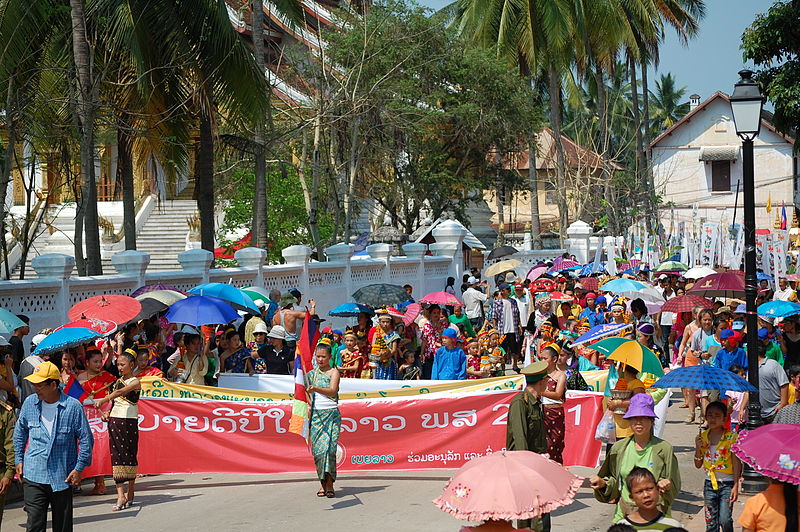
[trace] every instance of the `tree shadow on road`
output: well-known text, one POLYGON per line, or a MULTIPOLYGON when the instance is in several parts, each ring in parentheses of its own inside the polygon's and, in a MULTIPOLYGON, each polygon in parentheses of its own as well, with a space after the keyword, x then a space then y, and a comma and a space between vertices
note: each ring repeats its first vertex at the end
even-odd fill
POLYGON ((703 507, 703 498, 693 493, 685 491, 680 491, 672 505, 672 510, 678 512, 685 514, 697 514, 703 507), (695 504, 699 502, 701 504, 695 504))

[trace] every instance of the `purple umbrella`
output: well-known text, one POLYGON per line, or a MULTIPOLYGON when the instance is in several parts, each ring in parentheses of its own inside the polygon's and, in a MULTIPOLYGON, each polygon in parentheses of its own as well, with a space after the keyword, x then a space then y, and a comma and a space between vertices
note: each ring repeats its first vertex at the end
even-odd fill
POLYGON ((133 292, 130 296, 135 298, 140 295, 149 292, 159 290, 169 290, 173 291, 178 292, 185 295, 186 293, 172 286, 164 284, 159 283, 147 285, 140 287, 133 292))
POLYGON ((800 424, 769 424, 757 428, 751 431, 743 431, 730 449, 744 462, 749 464, 758 472, 763 475, 777 480, 794 484, 800 484, 800 451, 797 444, 800 439, 800 424))

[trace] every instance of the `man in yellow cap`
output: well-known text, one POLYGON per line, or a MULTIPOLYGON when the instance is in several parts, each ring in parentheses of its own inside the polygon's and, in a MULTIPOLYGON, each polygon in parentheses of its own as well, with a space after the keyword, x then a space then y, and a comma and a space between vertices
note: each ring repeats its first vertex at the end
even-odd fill
MULTIPOLYGON (((547 362, 543 361, 537 361, 523 368, 520 373, 526 377, 526 388, 512 399, 509 409, 507 421, 507 450, 526 450, 541 454, 547 453, 547 447, 541 399, 541 394, 546 390, 547 362)), ((530 520, 518 521, 517 528, 530 528, 542 532, 549 532, 551 527, 550 514, 545 514, 535 523, 530 520)))
POLYGON ((82 406, 76 399, 60 392, 60 371, 52 362, 41 362, 26 379, 33 384, 35 394, 28 396, 22 406, 13 437, 17 473, 23 481, 24 499, 27 512, 27 531, 42 531, 46 530, 48 508, 52 507, 52 528, 54 532, 71 531, 73 527, 73 495, 70 485, 80 485, 83 470, 90 465, 92 457, 93 437, 82 406))

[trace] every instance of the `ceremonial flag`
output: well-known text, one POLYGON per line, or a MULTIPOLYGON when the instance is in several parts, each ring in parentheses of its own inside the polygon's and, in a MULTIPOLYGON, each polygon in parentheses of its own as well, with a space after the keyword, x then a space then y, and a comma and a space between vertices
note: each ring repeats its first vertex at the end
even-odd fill
POLYGON ((307 439, 309 435, 310 401, 306 387, 305 377, 313 368, 313 355, 320 336, 317 324, 307 309, 300 337, 297 343, 294 365, 294 390, 291 417, 288 432, 300 435, 307 439))
POLYGON ((74 375, 71 375, 68 380, 64 387, 63 392, 67 395, 76 399, 82 404, 88 397, 89 399, 89 394, 85 390, 74 375))
POLYGON ((780 230, 784 230, 788 229, 787 224, 787 218, 785 206, 785 202, 782 201, 780 230))

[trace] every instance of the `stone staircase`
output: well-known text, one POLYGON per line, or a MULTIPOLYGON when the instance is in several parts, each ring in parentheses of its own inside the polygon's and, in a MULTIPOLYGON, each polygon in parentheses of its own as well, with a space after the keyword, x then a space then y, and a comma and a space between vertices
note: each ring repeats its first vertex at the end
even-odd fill
POLYGON ((160 271, 181 269, 176 256, 185 249, 188 226, 185 220, 196 213, 196 202, 192 200, 163 200, 154 207, 145 224, 137 234, 137 247, 138 251, 149 253, 151 260, 147 271, 160 271))

